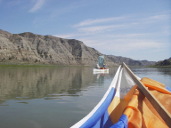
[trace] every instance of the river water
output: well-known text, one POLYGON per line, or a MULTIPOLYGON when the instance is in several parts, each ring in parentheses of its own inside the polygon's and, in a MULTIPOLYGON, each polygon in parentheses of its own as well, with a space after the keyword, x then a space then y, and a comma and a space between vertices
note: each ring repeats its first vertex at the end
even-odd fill
MULTIPOLYGON (((71 126, 85 116, 100 100, 108 88, 116 72, 117 67, 110 69, 110 74, 98 74, 94 75, 91 67, 0 67, 0 128, 67 128, 71 126)), ((171 68, 132 68, 132 70, 137 76, 142 77, 148 77, 163 83, 166 85, 171 87, 171 68)))

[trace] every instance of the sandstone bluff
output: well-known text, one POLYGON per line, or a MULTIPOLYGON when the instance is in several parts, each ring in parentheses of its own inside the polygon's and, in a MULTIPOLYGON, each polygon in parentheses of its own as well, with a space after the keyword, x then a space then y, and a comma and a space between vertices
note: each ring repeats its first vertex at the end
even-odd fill
MULTIPOLYGON (((86 46, 83 42, 73 39, 65 39, 47 35, 46 36, 34 34, 29 32, 27 32, 19 34, 12 34, 8 32, 1 30, 0 31, 0 63, 17 64, 49 64, 70 65, 86 65, 88 66, 95 65, 97 61, 98 56, 103 54, 93 48, 86 46)), ((117 65, 123 62, 124 62, 130 65, 140 65, 138 66, 152 64, 155 62, 143 61, 138 61, 123 57, 119 57, 111 55, 105 55, 106 61, 107 64, 112 66, 113 65, 117 65)))

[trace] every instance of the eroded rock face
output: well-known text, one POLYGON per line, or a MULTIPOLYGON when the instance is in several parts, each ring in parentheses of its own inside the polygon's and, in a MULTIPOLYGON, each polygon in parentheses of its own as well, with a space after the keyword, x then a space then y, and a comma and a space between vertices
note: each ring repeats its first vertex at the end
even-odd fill
POLYGON ((0 33, 0 62, 23 63, 41 63, 52 64, 81 65, 94 65, 97 61, 98 56, 102 54, 98 52, 98 51, 83 44, 83 42, 73 39, 64 39, 52 36, 46 36, 38 35, 31 33, 27 32, 27 33, 16 34, 12 34, 1 30, 0 33))
MULTIPOLYGON (((73 65, 85 65, 89 66, 93 65, 95 66, 97 62, 98 56, 103 55, 102 53, 99 52, 93 48, 86 46, 83 42, 73 39, 65 39, 57 37, 47 35, 47 36, 32 34, 34 33, 27 32, 19 34, 12 34, 8 32, 1 30, 0 31, 0 63, 14 63, 18 64, 22 63, 39 64, 52 64, 73 65)), ((109 67, 110 66, 118 65, 124 62, 129 65, 138 66, 151 65, 155 63, 155 62, 143 60, 141 61, 119 56, 109 55, 104 55, 105 56, 106 63, 109 67)))

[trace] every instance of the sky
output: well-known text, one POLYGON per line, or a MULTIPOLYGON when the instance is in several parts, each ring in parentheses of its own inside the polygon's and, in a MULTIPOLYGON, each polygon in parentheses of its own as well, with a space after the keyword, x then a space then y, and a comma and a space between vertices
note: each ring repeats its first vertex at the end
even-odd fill
POLYGON ((157 61, 167 59, 171 57, 171 0, 0 0, 0 29, 7 31, 14 34, 26 32, 31 32, 35 34, 46 35, 51 35, 63 38, 72 39, 76 39, 82 41, 86 45, 95 49, 104 54, 111 55, 127 57, 137 60, 144 60, 157 61))

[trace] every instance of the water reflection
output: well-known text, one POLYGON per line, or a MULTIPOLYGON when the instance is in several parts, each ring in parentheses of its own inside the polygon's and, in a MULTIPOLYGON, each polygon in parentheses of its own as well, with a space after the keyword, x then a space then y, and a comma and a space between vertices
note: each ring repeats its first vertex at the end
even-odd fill
POLYGON ((134 73, 138 76, 142 78, 143 77, 148 77, 164 84, 167 86, 171 87, 171 80, 170 82, 171 78, 171 68, 134 68, 132 69, 134 73))
POLYGON ((68 67, 52 68, 54 67, 48 68, 50 67, 36 68, 23 68, 19 67, 21 68, 0 68, 0 98, 1 102, 8 99, 21 99, 40 98, 45 97, 45 99, 50 99, 48 98, 57 97, 63 95, 70 95, 75 96, 80 95, 76 93, 90 84, 87 83, 90 83, 96 80, 96 75, 95 77, 92 73, 91 68, 68 67))
POLYGON ((171 68, 157 68, 158 71, 162 73, 164 74, 162 75, 170 75, 171 77, 171 68))
POLYGON ((145 74, 155 74, 158 73, 156 74, 167 75, 171 75, 171 68, 132 68, 132 69, 134 73, 145 74))
MULTIPOLYGON (((67 128, 69 127, 82 118, 97 104, 105 93, 109 86, 116 72, 117 68, 110 68, 110 73, 106 75, 107 74, 99 74, 93 75, 93 71, 92 68, 84 67, 62 67, 58 68, 52 67, 41 67, 37 68, 33 67, 26 68, 18 68, 14 67, 9 68, 0 68, 0 121, 1 119, 0 127, 5 128, 20 128, 18 127, 27 128, 38 128, 36 127, 45 128, 54 128, 58 127, 63 128, 67 128)), ((140 77, 148 77, 153 78, 156 80, 162 80, 166 82, 171 83, 171 75, 169 70, 164 71, 159 69, 152 69, 141 68, 132 70, 140 77)))
MULTIPOLYGON (((18 67, 19 68, 13 67, 9 68, 5 67, 7 68, 0 68, 0 103, 8 99, 18 99, 16 100, 24 99, 43 98, 47 99, 51 99, 56 98, 60 96, 78 96, 82 94, 78 93, 86 88, 91 85, 89 84, 95 82, 99 85, 103 85, 104 79, 105 77, 112 76, 113 78, 115 71, 116 73, 117 68, 110 69, 110 74, 99 74, 93 75, 92 70, 92 68, 84 67, 57 67, 38 67, 40 68, 32 67, 27 67, 29 68, 23 67, 24 68, 18 67)), ((170 79, 171 77, 171 68, 134 68, 133 71, 136 74, 141 77, 148 77, 164 83, 171 85, 167 82, 171 82, 166 78, 170 79)))

